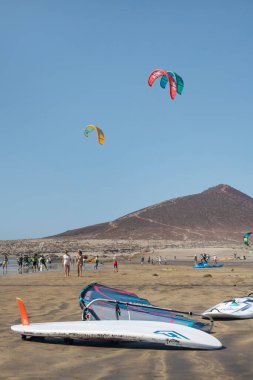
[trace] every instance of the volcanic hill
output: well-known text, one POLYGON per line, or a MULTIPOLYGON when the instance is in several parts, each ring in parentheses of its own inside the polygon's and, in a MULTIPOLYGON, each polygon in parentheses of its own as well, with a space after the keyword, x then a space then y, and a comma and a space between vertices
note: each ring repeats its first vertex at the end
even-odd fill
POLYGON ((139 210, 119 218, 113 221, 67 231, 54 237, 72 238, 97 239, 162 239, 180 241, 195 241, 199 240, 216 241, 230 241, 238 242, 244 233, 253 228, 253 198, 227 185, 222 184, 217 186, 210 188, 198 194, 190 195, 171 199, 139 210))

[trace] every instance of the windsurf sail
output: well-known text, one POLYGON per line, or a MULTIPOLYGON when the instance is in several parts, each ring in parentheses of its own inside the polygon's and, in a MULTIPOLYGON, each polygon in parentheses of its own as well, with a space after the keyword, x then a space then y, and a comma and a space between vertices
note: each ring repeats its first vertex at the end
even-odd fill
POLYGON ((248 232, 244 235, 243 240, 245 245, 249 246, 249 240, 250 234, 251 236, 253 232, 248 232))
POLYGON ((91 283, 82 290, 79 298, 80 306, 83 312, 82 316, 84 320, 111 320, 115 319, 122 320, 137 320, 160 321, 185 325, 205 331, 211 332, 213 323, 212 318, 210 318, 211 322, 210 324, 201 322, 194 319, 189 318, 189 316, 196 316, 200 317, 201 315, 190 312, 184 312, 176 310, 167 309, 153 305, 146 299, 141 298, 134 293, 127 291, 108 287, 104 285, 96 283, 91 283))

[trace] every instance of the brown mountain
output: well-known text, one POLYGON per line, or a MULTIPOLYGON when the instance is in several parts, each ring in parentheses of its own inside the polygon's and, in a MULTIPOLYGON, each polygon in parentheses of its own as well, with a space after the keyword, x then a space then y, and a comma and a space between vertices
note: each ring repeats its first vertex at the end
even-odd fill
POLYGON ((218 185, 200 193, 168 200, 126 215, 111 222, 104 223, 68 231, 56 236, 65 238, 70 237, 97 239, 162 239, 180 241, 184 240, 203 241, 237 241, 241 239, 243 234, 249 230, 253 229, 253 198, 227 185, 218 185))

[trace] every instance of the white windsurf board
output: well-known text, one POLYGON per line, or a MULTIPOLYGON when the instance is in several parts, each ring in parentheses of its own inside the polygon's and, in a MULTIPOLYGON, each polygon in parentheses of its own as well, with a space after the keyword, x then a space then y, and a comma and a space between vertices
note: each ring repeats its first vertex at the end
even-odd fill
POLYGON ((112 341, 124 341, 141 342, 158 343, 170 346, 174 346, 190 348, 207 349, 217 349, 222 347, 220 341, 208 333, 186 326, 171 323, 148 321, 127 321, 84 321, 62 322, 38 323, 32 323, 28 325, 17 325, 11 326, 12 330, 24 336, 48 337, 76 339, 112 341))
POLYGON ((44 337, 59 338, 108 341, 137 342, 156 343, 171 346, 200 349, 218 349, 222 347, 221 342, 213 336, 201 330, 182 325, 171 323, 155 321, 116 320, 96 321, 48 322, 50 323, 31 323, 29 322, 25 307, 20 298, 18 301, 21 314, 22 324, 10 326, 12 330, 18 333, 23 337, 44 337))
POLYGON ((222 318, 231 319, 242 319, 253 318, 253 297, 245 297, 235 298, 231 300, 225 301, 214 306, 205 311, 202 315, 204 316, 211 317, 214 319, 222 318))

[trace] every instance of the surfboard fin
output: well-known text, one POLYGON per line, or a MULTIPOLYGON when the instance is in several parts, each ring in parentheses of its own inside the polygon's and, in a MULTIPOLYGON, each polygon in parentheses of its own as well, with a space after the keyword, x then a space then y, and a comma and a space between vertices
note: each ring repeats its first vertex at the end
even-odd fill
POLYGON ((27 313, 26 308, 22 299, 18 298, 16 298, 17 303, 19 308, 21 319, 22 326, 23 325, 29 325, 30 323, 28 318, 28 314, 27 313))

